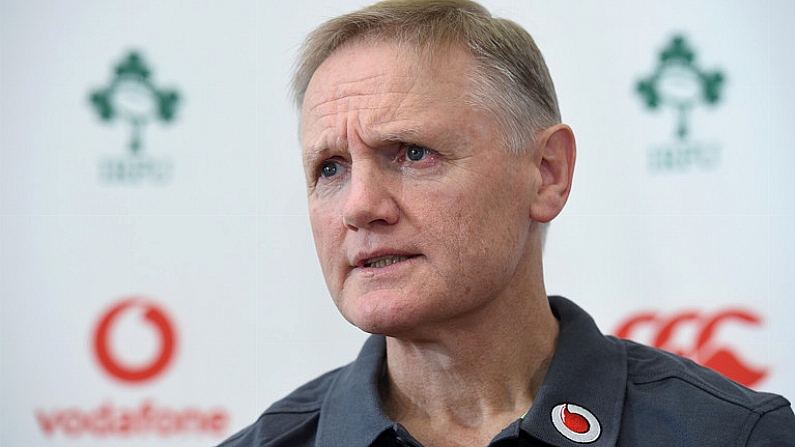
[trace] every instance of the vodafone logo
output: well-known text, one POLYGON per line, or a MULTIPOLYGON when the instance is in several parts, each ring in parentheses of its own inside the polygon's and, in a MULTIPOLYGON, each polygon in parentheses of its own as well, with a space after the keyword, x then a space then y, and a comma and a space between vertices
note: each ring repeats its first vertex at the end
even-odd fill
POLYGON ((176 347, 176 337, 173 323, 164 310, 156 304, 139 297, 132 297, 118 302, 102 315, 96 328, 93 339, 94 352, 99 363, 105 371, 115 378, 128 383, 138 383, 150 380, 163 372, 173 358, 176 347), (121 359, 113 342, 114 329, 122 318, 133 312, 138 312, 140 316, 140 323, 146 325, 157 334, 160 341, 158 350, 152 358, 141 365, 133 366, 121 359))
MULTIPOLYGON (((156 437, 171 438, 175 436, 194 435, 220 437, 225 436, 230 426, 231 420, 229 411, 220 406, 202 408, 193 403, 186 405, 163 402, 155 396, 143 396, 134 399, 139 403, 131 402, 130 397, 133 393, 125 392, 121 399, 103 394, 102 399, 87 407, 80 405, 71 405, 60 407, 41 406, 33 412, 41 432, 45 437, 76 440, 83 437, 106 440, 112 437, 123 439, 156 437)), ((174 359, 177 342, 175 326, 172 319, 162 307, 141 297, 130 297, 117 302, 101 314, 93 334, 92 345, 95 356, 101 368, 116 379, 129 384, 139 384, 152 380, 163 372, 174 359)))
POLYGON ((564 436, 571 441, 579 443, 590 443, 596 441, 599 437, 601 433, 601 427, 599 422, 595 416, 588 410, 580 406, 569 403, 564 403, 556 406, 552 409, 551 416, 554 427, 564 436))
POLYGON ((762 325, 762 319, 752 311, 743 309, 728 309, 712 313, 686 311, 669 315, 653 312, 642 312, 630 316, 618 326, 615 335, 621 338, 632 339, 687 357, 726 376, 731 379, 746 386, 751 387, 763 380, 768 374, 767 369, 754 367, 742 360, 735 350, 718 339, 719 332, 724 329, 736 329, 736 326, 757 327, 762 325))

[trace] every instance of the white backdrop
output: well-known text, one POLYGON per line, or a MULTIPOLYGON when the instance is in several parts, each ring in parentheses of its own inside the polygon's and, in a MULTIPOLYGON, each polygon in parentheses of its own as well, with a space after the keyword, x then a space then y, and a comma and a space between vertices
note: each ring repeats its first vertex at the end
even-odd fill
MULTIPOLYGON (((295 118, 285 89, 296 50, 304 35, 325 19, 364 5, 360 0, 302 0, 293 4, 249 0, 190 2, 171 0, 129 2, 0 0, 0 446, 213 445, 254 420, 271 403, 310 378, 352 360, 365 336, 338 316, 325 289, 309 232, 295 118), (94 92, 121 103, 105 120, 91 97, 94 92), (157 115, 156 94, 172 93, 171 116, 157 115), (139 150, 130 150, 135 112, 142 126, 139 150)), ((795 153, 792 146, 795 111, 795 30, 790 24, 795 8, 790 1, 485 1, 494 14, 518 21, 536 37, 555 79, 564 119, 576 132, 579 151, 573 193, 567 208, 551 227, 545 255, 548 292, 571 297, 591 312, 605 332, 624 331, 628 337, 687 354, 757 388, 795 397, 795 324, 795 235, 795 153), (686 109, 687 136, 677 137, 677 112, 668 102, 650 110, 637 90, 638 83, 654 74, 674 36, 682 36, 692 58, 661 77, 663 98, 697 98, 686 109), (713 105, 701 100, 682 67, 723 76, 713 105)))

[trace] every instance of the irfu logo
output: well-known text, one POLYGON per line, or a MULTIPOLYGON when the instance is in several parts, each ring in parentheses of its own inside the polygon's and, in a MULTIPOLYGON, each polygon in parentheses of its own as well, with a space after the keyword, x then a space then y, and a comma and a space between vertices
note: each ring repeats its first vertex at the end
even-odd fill
POLYGON ((137 184, 146 179, 159 183, 167 181, 171 176, 173 164, 169 159, 155 159, 143 155, 144 141, 144 129, 150 122, 159 121, 167 123, 173 122, 180 95, 174 90, 160 89, 153 83, 150 70, 139 53, 133 51, 120 63, 115 68, 115 74, 106 88, 97 89, 91 92, 89 97, 91 104, 101 120, 105 122, 123 121, 129 124, 131 134, 129 142, 130 155, 122 158, 111 158, 102 160, 100 164, 100 177, 105 181, 114 183, 137 184))
POLYGON ((676 116, 675 143, 652 149, 649 154, 649 166, 655 170, 682 170, 694 165, 705 167, 714 167, 719 159, 719 147, 713 143, 696 143, 691 138, 690 116, 693 109, 700 104, 713 107, 720 101, 724 83, 724 75, 718 71, 709 71, 700 69, 695 62, 695 54, 683 36, 675 36, 668 45, 660 53, 657 66, 651 75, 638 81, 636 85, 636 90, 648 108, 654 110, 664 107, 672 108, 676 116))

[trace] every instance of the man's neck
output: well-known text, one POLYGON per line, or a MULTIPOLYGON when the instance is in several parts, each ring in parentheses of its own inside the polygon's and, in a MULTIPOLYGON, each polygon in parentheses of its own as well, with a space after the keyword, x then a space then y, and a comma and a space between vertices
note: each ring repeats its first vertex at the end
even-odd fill
MULTIPOLYGON (((381 397, 386 413, 391 419, 404 425, 410 433, 427 446, 485 445, 504 428, 520 417, 530 408, 543 380, 555 349, 559 325, 544 298, 542 303, 529 300, 500 318, 485 318, 474 326, 467 324, 467 331, 455 331, 433 340, 411 340, 387 337, 387 366, 381 386, 381 397)), ((494 313, 506 312, 498 309, 494 313)))

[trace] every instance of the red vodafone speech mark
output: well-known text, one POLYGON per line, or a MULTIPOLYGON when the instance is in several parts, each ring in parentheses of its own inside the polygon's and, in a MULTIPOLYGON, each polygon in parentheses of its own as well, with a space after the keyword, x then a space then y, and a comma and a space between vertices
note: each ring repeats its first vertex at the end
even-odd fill
POLYGON ((97 327, 94 338, 94 349, 99 362, 106 371, 113 376, 123 381, 130 382, 139 382, 151 379, 163 371, 172 358, 175 350, 176 340, 173 325, 163 310, 155 304, 136 297, 123 300, 108 310, 102 317, 97 327), (158 331, 161 341, 160 351, 150 363, 137 368, 125 365, 116 358, 110 343, 110 336, 111 330, 120 315, 137 305, 144 309, 143 318, 158 331))
POLYGON ((649 344, 687 357, 724 375, 742 384, 750 387, 758 383, 767 376, 767 369, 754 368, 743 361, 730 348, 715 346, 714 339, 720 327, 731 322, 755 326, 761 325, 762 319, 752 312, 744 309, 728 309, 714 314, 705 314, 691 311, 687 311, 667 316, 654 312, 641 312, 627 318, 614 333, 621 338, 633 339, 634 332, 642 328, 650 328, 653 334, 649 344), (688 326, 696 328, 695 339, 690 347, 680 348, 673 345, 672 341, 679 332, 685 330, 688 326))
POLYGON ((594 442, 600 437, 601 431, 601 426, 599 421, 593 413, 586 408, 570 403, 561 403, 553 408, 551 413, 552 423, 561 435, 576 443, 587 444, 594 442))
POLYGON ((565 426, 574 432, 579 434, 586 433, 590 429, 590 425, 585 417, 577 413, 573 413, 568 410, 568 406, 564 406, 561 411, 561 418, 563 421, 565 426))

